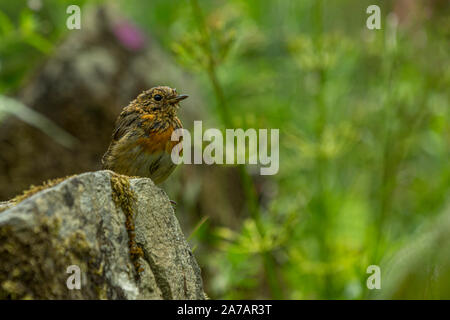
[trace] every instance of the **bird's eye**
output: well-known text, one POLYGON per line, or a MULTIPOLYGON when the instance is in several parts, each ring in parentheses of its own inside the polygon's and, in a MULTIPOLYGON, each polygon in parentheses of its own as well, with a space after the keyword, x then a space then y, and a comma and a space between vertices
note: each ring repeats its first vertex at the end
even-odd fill
POLYGON ((153 100, 160 101, 162 100, 162 96, 158 94, 156 94, 153 98, 155 99, 153 100))

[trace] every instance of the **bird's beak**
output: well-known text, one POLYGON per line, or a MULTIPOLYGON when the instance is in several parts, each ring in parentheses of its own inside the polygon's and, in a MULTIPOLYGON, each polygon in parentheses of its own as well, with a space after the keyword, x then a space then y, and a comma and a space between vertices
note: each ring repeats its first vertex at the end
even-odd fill
POLYGON ((189 95, 181 94, 183 95, 179 95, 174 98, 170 99, 169 103, 174 104, 179 102, 189 97, 187 96, 189 95))

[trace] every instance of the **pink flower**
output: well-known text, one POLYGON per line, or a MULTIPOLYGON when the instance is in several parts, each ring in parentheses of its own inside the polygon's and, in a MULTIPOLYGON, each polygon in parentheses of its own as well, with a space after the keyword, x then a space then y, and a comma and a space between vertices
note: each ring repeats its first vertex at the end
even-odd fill
POLYGON ((135 26, 128 22, 124 21, 119 23, 114 26, 113 32, 121 44, 129 50, 136 51, 144 47, 145 43, 145 37, 143 33, 135 26))

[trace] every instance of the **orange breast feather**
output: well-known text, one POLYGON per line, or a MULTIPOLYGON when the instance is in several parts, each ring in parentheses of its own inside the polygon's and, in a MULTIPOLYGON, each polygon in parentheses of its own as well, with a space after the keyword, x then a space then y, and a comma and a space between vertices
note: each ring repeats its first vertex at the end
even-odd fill
POLYGON ((151 154, 166 151, 167 153, 171 153, 172 149, 175 145, 179 143, 178 141, 171 141, 171 135, 174 130, 171 126, 166 130, 159 132, 154 132, 148 137, 138 139, 137 143, 142 147, 143 147, 146 152, 151 154))

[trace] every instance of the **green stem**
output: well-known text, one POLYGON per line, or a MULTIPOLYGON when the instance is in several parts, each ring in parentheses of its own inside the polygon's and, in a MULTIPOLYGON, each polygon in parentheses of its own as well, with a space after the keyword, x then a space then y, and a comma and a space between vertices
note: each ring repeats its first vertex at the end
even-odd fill
MULTIPOLYGON (((228 108, 224 92, 217 75, 217 65, 214 56, 210 34, 205 21, 201 8, 196 0, 191 0, 191 5, 193 9, 196 22, 203 38, 203 45, 208 58, 207 65, 207 74, 213 88, 219 113, 223 124, 227 127, 233 128, 233 119, 228 108)), ((264 227, 262 223, 257 194, 251 177, 244 165, 238 165, 239 172, 244 191, 248 209, 252 218, 255 222, 259 235, 263 240, 265 233, 264 227)), ((261 254, 262 256, 264 267, 271 293, 275 299, 281 299, 283 298, 276 273, 275 266, 276 262, 270 252, 264 250, 261 254)))

